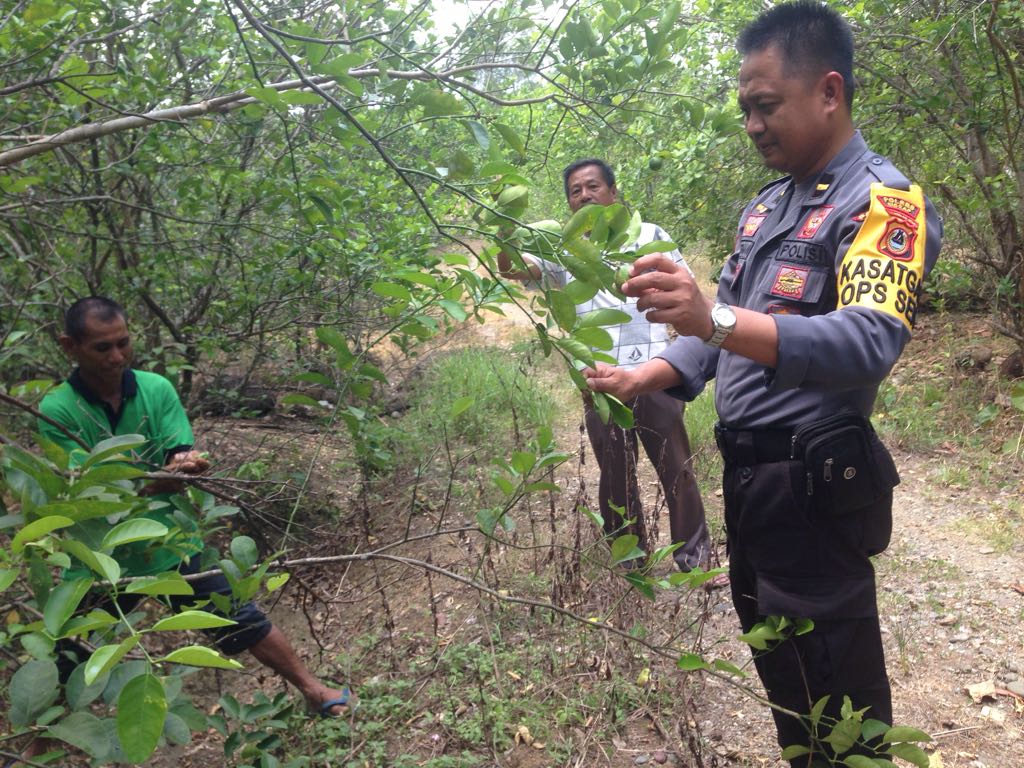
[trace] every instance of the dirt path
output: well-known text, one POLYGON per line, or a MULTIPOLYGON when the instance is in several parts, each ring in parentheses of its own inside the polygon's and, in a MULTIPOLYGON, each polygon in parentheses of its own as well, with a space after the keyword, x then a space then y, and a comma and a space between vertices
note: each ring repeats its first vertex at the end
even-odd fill
MULTIPOLYGON (((893 542, 877 560, 880 608, 897 722, 922 728, 936 737, 932 768, 1024 768, 1024 698, 1011 695, 1024 685, 1024 598, 1024 543, 999 523, 1010 510, 1020 516, 1022 478, 996 456, 986 467, 947 448, 925 453, 894 452, 903 480, 896 490, 893 542), (991 681, 991 694, 976 703, 963 689, 991 681)), ((768 708, 719 680, 691 675, 685 680, 670 662, 654 664, 642 656, 568 658, 578 649, 600 644, 600 633, 569 624, 538 637, 519 607, 494 618, 493 606, 467 587, 436 578, 430 584, 419 570, 385 573, 391 616, 390 640, 378 640, 343 674, 360 686, 371 680, 399 681, 410 673, 386 669, 384 652, 428 660, 432 668, 444 667, 447 649, 488 642, 491 621, 510 622, 502 630, 510 647, 533 640, 559 647, 551 657, 565 657, 565 667, 551 666, 557 696, 585 696, 597 689, 607 690, 616 675, 631 683, 650 666, 652 690, 681 692, 678 701, 663 695, 623 710, 624 723, 613 728, 560 728, 557 734, 575 744, 568 759, 519 743, 492 763, 503 768, 540 768, 597 764, 617 768, 656 763, 659 757, 680 768, 693 765, 678 735, 698 734, 708 768, 781 768, 768 708), (442 637, 439 649, 430 648, 433 636, 442 637)), ((628 591, 620 577, 591 568, 583 573, 574 608, 584 615, 599 615, 596 609, 615 606, 614 622, 626 629, 640 622, 653 640, 673 637, 692 616, 704 615, 703 641, 706 655, 745 664, 749 649, 734 638, 739 630, 727 592, 660 592, 653 604, 628 591)), ((316 611, 314 618, 320 637, 333 637, 330 652, 350 652, 359 638, 384 637, 376 583, 361 565, 348 574, 338 613, 316 611)), ((494 547, 489 557, 504 590, 516 595, 550 596, 550 584, 561 577, 558 568, 510 548, 494 547)), ((562 489, 553 507, 557 544, 572 546, 577 515, 572 505, 581 483, 594 490, 598 481, 591 457, 574 457, 558 473, 562 489)), ((401 548, 401 553, 477 578, 482 555, 474 537, 452 537, 401 548)), ((456 754, 462 744, 428 741, 451 731, 436 722, 395 733, 401 750, 421 755, 456 754)), ((504 347, 530 329, 515 320, 461 329, 453 346, 475 344, 504 347)), ((711 446, 697 446, 698 458, 705 466, 705 498, 713 530, 721 531, 721 502, 711 446)), ((581 447, 578 401, 568 396, 558 426, 557 443, 567 451, 581 447)), ((409 503, 401 483, 390 483, 390 494, 377 499, 375 513, 403 524, 409 503)), ((217 738, 178 750, 184 757, 160 765, 219 765, 217 738)), ((494 656, 494 677, 509 687, 509 697, 527 701, 538 693, 522 682, 494 656)), ((307 629, 302 612, 285 602, 274 613, 299 639, 307 629)), ((428 505, 410 520, 410 535, 427 534, 438 521, 428 505)), ((418 687, 409 702, 425 723, 438 702, 418 687)), ((656 507, 657 481, 644 461, 642 484, 647 509, 656 507)), ((547 511, 545 500, 519 512, 521 544, 529 543, 525 520, 547 511)), ((472 524, 475 508, 469 498, 451 519, 472 524)), ((313 663, 331 664, 310 642, 305 650, 313 663)), ((393 540, 405 531, 377 530, 378 543, 393 540)), ((659 544, 668 544, 667 521, 661 515, 659 544)), ((595 724, 610 716, 608 710, 595 709, 595 724)), ((265 690, 280 690, 276 682, 264 678, 265 690)), ((388 765, 360 757, 360 765, 388 765)), ((922 344, 915 353, 926 356, 931 350, 922 344)), ((342 508, 352 500, 334 499, 342 508)), ((331 442, 342 447, 344 434, 331 442)))

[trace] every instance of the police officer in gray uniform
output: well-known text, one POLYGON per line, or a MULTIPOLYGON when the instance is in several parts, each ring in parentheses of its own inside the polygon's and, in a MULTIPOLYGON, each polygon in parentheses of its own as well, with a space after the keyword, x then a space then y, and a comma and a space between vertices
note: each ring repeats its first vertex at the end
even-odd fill
MULTIPOLYGON (((687 401, 696 397, 710 378, 716 378, 717 440, 725 461, 723 484, 733 601, 745 632, 769 615, 813 619, 814 631, 790 638, 754 660, 772 703, 805 714, 820 697, 831 696, 824 715, 837 719, 844 694, 870 718, 891 723, 891 699, 878 622, 872 557, 889 545, 893 486, 899 481, 895 466, 868 422, 878 388, 910 338, 923 279, 938 257, 943 226, 930 202, 889 161, 871 151, 851 123, 853 38, 845 21, 833 10, 814 1, 777 5, 750 24, 740 36, 739 102, 747 131, 768 167, 790 174, 764 187, 742 213, 734 251, 722 271, 716 303, 704 297, 691 277, 655 254, 638 259, 624 288, 652 322, 671 322, 681 337, 661 356, 630 372, 602 364, 588 374, 590 387, 624 398, 659 387, 687 401)), ((805 721, 773 709, 780 745, 806 744, 812 753, 792 760, 793 766, 812 766, 821 746, 812 743, 805 721)))

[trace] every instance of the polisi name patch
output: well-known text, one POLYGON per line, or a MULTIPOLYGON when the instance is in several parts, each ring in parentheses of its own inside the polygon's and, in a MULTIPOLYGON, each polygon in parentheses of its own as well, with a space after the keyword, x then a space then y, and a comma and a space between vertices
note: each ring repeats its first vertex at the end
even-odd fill
POLYGON ((827 253, 823 245, 813 242, 794 240, 785 240, 780 246, 774 257, 775 261, 794 261, 815 264, 826 264, 828 258, 827 253))

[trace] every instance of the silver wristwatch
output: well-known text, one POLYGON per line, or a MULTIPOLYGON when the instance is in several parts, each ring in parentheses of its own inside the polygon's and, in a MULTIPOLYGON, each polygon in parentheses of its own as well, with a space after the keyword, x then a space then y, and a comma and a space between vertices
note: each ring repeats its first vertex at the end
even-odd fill
POLYGON ((735 313, 731 306, 723 303, 715 303, 711 311, 711 319, 713 328, 713 332, 711 336, 705 343, 716 348, 720 347, 725 340, 734 329, 737 321, 735 313))

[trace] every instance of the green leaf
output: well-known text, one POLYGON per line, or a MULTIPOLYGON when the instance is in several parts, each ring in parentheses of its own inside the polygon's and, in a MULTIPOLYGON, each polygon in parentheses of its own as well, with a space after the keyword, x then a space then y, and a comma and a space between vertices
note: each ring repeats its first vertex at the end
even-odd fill
POLYGON ((502 175, 517 172, 515 166, 503 161, 489 161, 482 166, 479 172, 481 177, 486 177, 502 175))
POLYGON ((0 593, 6 591, 14 582, 20 574, 20 570, 15 568, 5 569, 0 569, 0 593))
POLYGON ((108 730, 97 717, 87 712, 73 712, 58 723, 47 729, 45 735, 71 745, 85 752, 95 759, 102 759, 108 754, 111 748, 111 743, 108 730))
POLYGON ((38 540, 55 530, 73 525, 74 521, 64 516, 58 515, 51 515, 28 524, 20 530, 11 543, 11 550, 16 554, 21 553, 27 544, 38 540))
POLYGON ((190 583, 177 572, 169 572, 132 582, 126 587, 125 592, 134 594, 155 595, 193 595, 194 591, 190 583))
POLYGON ((454 420, 455 418, 468 409, 474 404, 475 400, 472 396, 463 396, 454 401, 451 407, 450 414, 450 418, 454 420))
POLYGON ((95 572, 111 582, 116 582, 120 577, 121 572, 120 565, 111 557, 103 553, 91 550, 84 544, 77 540, 64 540, 61 545, 65 550, 95 572))
POLYGON ((891 754, 913 764, 919 768, 929 768, 930 761, 928 755, 919 747, 913 744, 907 743, 894 743, 889 746, 888 751, 891 754))
POLYGON ((28 632, 20 635, 18 639, 25 651, 31 656, 36 659, 43 660, 48 660, 52 658, 55 648, 55 642, 53 638, 41 632, 28 632))
POLYGON ((285 104, 292 105, 315 105, 325 103, 323 98, 314 92, 293 90, 280 93, 280 98, 285 104))
POLYGON ((625 534, 614 539, 611 546, 611 550, 612 564, 618 564, 625 561, 644 557, 645 553, 637 547, 639 541, 638 536, 631 534, 625 534))
POLYGON ((1024 411, 1024 382, 1018 382, 1013 387, 1010 394, 1010 399, 1013 406, 1020 411, 1024 411))
POLYGON ((61 637, 66 638, 86 634, 100 628, 116 624, 119 620, 106 611, 97 608, 84 616, 73 617, 63 625, 61 637))
POLYGON ((443 299, 439 301, 439 305, 454 319, 458 322, 464 321, 468 316, 462 305, 457 302, 447 299, 443 299))
POLYGON ((791 745, 786 747, 782 750, 781 757, 783 760, 790 761, 796 758, 810 753, 810 748, 805 745, 791 745))
POLYGON ((59 636, 62 628, 67 620, 73 615, 81 601, 93 584, 93 580, 89 577, 72 581, 64 581, 52 590, 45 606, 43 622, 46 629, 52 636, 59 636))
POLYGON ((168 527, 157 521, 143 518, 139 518, 122 522, 109 531, 102 541, 101 548, 108 550, 127 543, 164 537, 168 532, 168 527))
POLYGON ((652 253, 663 253, 668 254, 676 249, 676 244, 670 241, 664 241, 658 240, 645 244, 636 250, 636 256, 638 257, 652 253))
POLYGON ((39 516, 44 517, 55 515, 66 517, 76 522, 125 512, 131 509, 131 504, 130 500, 118 501, 111 501, 99 499, 79 499, 71 502, 58 502, 47 504, 38 508, 36 512, 39 516))
POLYGON ((824 741, 832 745, 837 755, 842 754, 850 750, 857 741, 860 731, 860 722, 852 718, 842 720, 834 726, 824 739, 824 741))
POLYGON ((86 663, 84 674, 85 685, 90 685, 102 675, 110 671, 139 641, 139 636, 133 635, 126 638, 119 644, 111 644, 102 646, 94 651, 86 663))
POLYGON ((271 87, 258 87, 245 88, 245 93, 255 99, 274 108, 280 108, 286 106, 277 90, 271 87))
POLYGON ((235 621, 206 611, 198 610, 186 610, 175 615, 162 619, 152 626, 149 631, 161 631, 184 630, 205 629, 235 625, 235 621))
POLYGON ((55 662, 49 661, 31 660, 22 665, 13 675, 7 692, 9 701, 8 719, 12 727, 19 728, 32 724, 39 715, 46 711, 57 698, 59 692, 58 685, 58 672, 55 662))
POLYGON ((130 434, 112 437, 97 443, 90 452, 87 459, 83 463, 81 467, 83 471, 94 465, 101 463, 113 457, 119 457, 127 452, 144 445, 146 441, 144 436, 136 434, 130 434))
POLYGON ((517 451, 513 453, 510 461, 511 465, 520 476, 525 476, 531 471, 536 464, 537 458, 535 454, 531 452, 521 451, 517 451))
POLYGON ((230 545, 231 556, 240 569, 246 570, 254 566, 259 559, 258 550, 254 541, 251 537, 241 535, 233 538, 230 545))
POLYGON ((683 654, 677 661, 676 665, 680 670, 687 671, 691 671, 709 669, 708 663, 698 654, 683 654))
POLYGON ((610 308, 603 308, 594 310, 580 316, 577 327, 582 328, 597 326, 601 326, 616 325, 624 323, 629 323, 632 319, 631 315, 622 311, 610 308))
POLYGON ((572 358, 580 360, 589 367, 594 367, 594 360, 592 352, 587 346, 575 339, 570 338, 555 339, 555 344, 569 354, 572 358))
POLYGON ((553 290, 548 293, 546 300, 547 305, 551 311, 554 318, 559 327, 567 331, 573 328, 577 318, 576 309, 576 305, 573 301, 564 291, 553 290))
POLYGON ((595 218, 603 212, 603 206, 592 204, 588 204, 577 210, 565 225, 562 230, 562 236, 564 240, 570 240, 591 229, 595 218))
POLYGON ((424 107, 424 117, 437 117, 460 114, 463 110, 463 105, 460 99, 450 93, 430 88, 421 91, 415 101, 424 107))
POLYGON ((493 123, 494 127, 509 146, 521 155, 526 155, 526 148, 524 143, 514 129, 502 123, 493 123))
POLYGON ((175 650, 158 661, 169 662, 190 666, 238 670, 242 669, 243 665, 232 659, 225 658, 212 649, 201 646, 189 646, 175 650))
POLYGON ((448 178, 456 181, 470 179, 474 177, 476 173, 475 164, 469 154, 461 149, 455 149, 449 157, 448 164, 448 178))
POLYGON ((905 726, 897 726, 888 729, 885 733, 881 740, 883 743, 906 742, 929 742, 933 741, 932 737, 927 733, 919 729, 905 726))
POLYGON ((379 281, 374 283, 370 286, 372 291, 385 298, 394 298, 408 302, 412 299, 411 294, 405 286, 395 283, 379 281))
POLYGON ((189 744, 191 740, 191 731, 183 718, 173 712, 167 712, 163 733, 168 742, 179 745, 189 744))
POLYGON ((87 707, 101 695, 109 679, 109 675, 102 675, 90 685, 85 685, 84 676, 86 662, 82 662, 73 670, 65 686, 65 698, 69 707, 73 710, 78 710, 87 707))
POLYGON ((598 327, 589 327, 587 328, 578 328, 572 332, 572 336, 591 349, 604 350, 611 350, 614 345, 611 335, 604 328, 598 327))
POLYGON ((83 472, 79 480, 72 488, 76 488, 80 486, 88 487, 87 484, 103 484, 113 481, 137 478, 145 474, 144 470, 129 464, 121 463, 110 463, 91 467, 83 472))
POLYGON ((829 694, 818 699, 812 707, 809 716, 809 720, 814 727, 818 726, 825 708, 830 698, 829 694))
MULTIPOLYGON (((603 425, 608 424, 611 417, 611 410, 608 396, 604 393, 598 392, 594 392, 590 395, 595 409, 603 425)), ((584 383, 581 387, 584 391, 588 391, 584 383)))
POLYGON ((871 758, 861 755, 852 755, 845 758, 841 763, 849 768, 878 768, 876 762, 871 758))
POLYGON ((874 719, 869 718, 862 723, 861 732, 861 737, 866 741, 871 741, 879 737, 891 728, 890 724, 874 719))
POLYGON ((631 409, 611 394, 604 393, 608 403, 611 417, 616 425, 624 429, 629 429, 633 427, 635 422, 634 415, 631 409))
POLYGON ((290 578, 290 573, 279 573, 281 574, 276 574, 266 579, 265 585, 267 592, 272 592, 282 587, 290 578))
POLYGON ((713 666, 716 670, 740 677, 747 677, 747 673, 737 666, 727 660, 719 658, 714 660, 713 666))
POLYGON ((147 673, 134 678, 127 683, 122 690, 117 702, 117 732, 120 739, 122 751, 129 761, 138 763, 147 760, 156 748, 163 730, 168 705, 162 683, 155 675, 147 673))
POLYGON ((593 282, 576 280, 571 282, 563 289, 564 293, 570 297, 574 303, 578 305, 590 300, 596 295, 600 288, 597 284, 593 282))
POLYGON ((487 150, 490 145, 490 138, 485 127, 479 121, 473 120, 467 120, 462 122, 469 130, 471 134, 477 143, 483 150, 487 150))
POLYGON ((311 193, 307 193, 307 196, 314 204, 320 212, 324 222, 330 226, 334 226, 335 220, 332 208, 321 196, 311 193))

